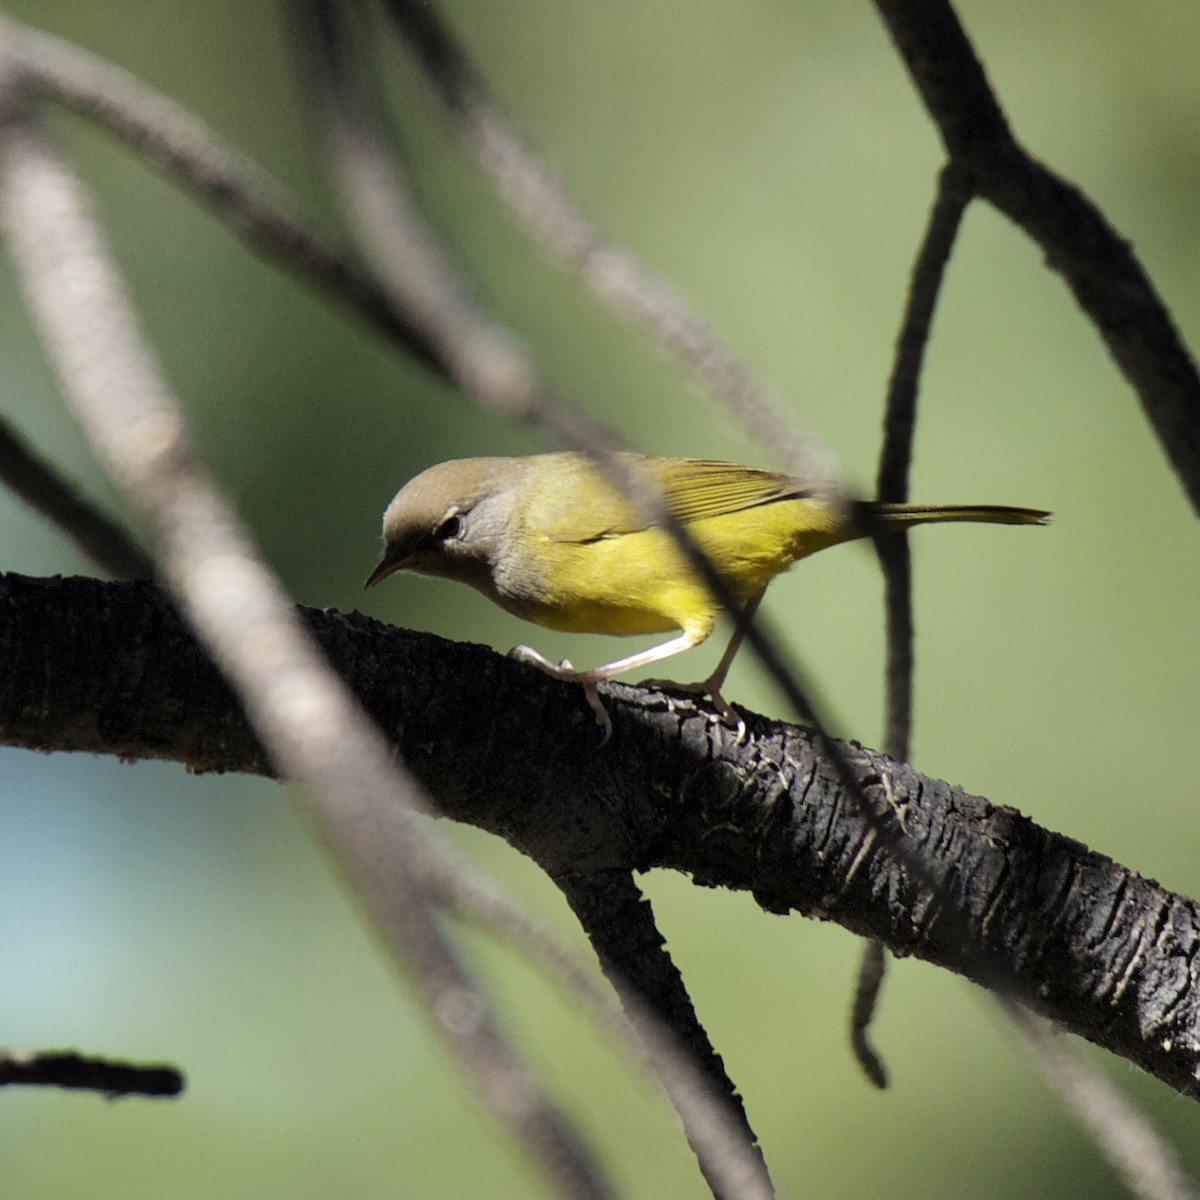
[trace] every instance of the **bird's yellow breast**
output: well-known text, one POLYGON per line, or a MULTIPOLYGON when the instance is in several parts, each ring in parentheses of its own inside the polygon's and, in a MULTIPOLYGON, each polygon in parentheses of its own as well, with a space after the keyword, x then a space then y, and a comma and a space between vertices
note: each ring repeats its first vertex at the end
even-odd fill
MULTIPOLYGON (((669 534, 659 528, 617 532, 581 542, 563 541, 546 532, 528 531, 538 542, 536 554, 528 560, 538 563, 537 580, 523 579, 502 590, 502 603, 518 616, 556 630, 620 635, 708 629, 722 606, 698 578, 669 534)), ((688 522, 684 526, 741 603, 753 598, 776 576, 799 558, 841 539, 836 513, 828 503, 808 498, 783 500, 688 522)))

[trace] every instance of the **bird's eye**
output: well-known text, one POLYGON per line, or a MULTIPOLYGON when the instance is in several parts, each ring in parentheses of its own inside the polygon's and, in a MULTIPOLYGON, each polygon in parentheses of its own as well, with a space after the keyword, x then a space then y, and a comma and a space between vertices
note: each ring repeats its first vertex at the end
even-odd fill
POLYGON ((456 514, 450 514, 434 529, 434 538, 440 541, 448 541, 458 536, 462 528, 462 518, 456 514))

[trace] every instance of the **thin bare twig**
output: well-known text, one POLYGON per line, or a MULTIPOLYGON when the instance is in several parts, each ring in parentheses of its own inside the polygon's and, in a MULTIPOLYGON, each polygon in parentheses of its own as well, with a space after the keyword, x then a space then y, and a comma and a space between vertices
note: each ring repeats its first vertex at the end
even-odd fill
POLYGON ((114 578, 151 579, 156 576, 153 562, 121 527, 88 500, 31 447, 7 421, 0 419, 0 480, 21 499, 60 528, 86 557, 114 578))
POLYGON ((837 476, 832 454, 812 429, 799 429, 794 415, 787 413, 673 283, 647 268, 629 249, 613 243, 582 209, 536 150, 524 139, 490 93, 485 80, 430 0, 384 0, 384 7, 426 77, 472 149, 477 162, 530 237, 564 267, 574 272, 616 317, 643 331, 721 402, 750 435, 773 452, 785 469, 824 490, 837 491, 837 476))
POLYGON ((177 1068, 164 1064, 145 1065, 119 1060, 82 1055, 75 1051, 40 1051, 0 1049, 0 1085, 35 1085, 100 1092, 110 1098, 131 1095, 159 1098, 175 1097, 184 1090, 184 1077, 177 1068))
POLYGON ((1067 1046, 1058 1031, 1017 1003, 1001 1000, 1001 1007, 1025 1047, 1029 1061, 1046 1086, 1076 1118, 1121 1179, 1140 1200, 1196 1200, 1200 1194, 1182 1168, 1173 1149, 1141 1113, 1112 1083, 1071 1047, 1067 1046))
MULTIPOLYGON (((884 435, 877 476, 877 500, 900 504, 907 501, 920 376, 933 316, 944 274, 970 194, 955 163, 949 162, 940 173, 937 193, 912 273, 885 404, 884 435)), ((885 752, 901 761, 909 759, 912 715, 914 627, 912 605, 911 557, 907 532, 874 541, 884 578, 887 643, 885 752)), ((886 972, 886 952, 876 942, 865 946, 851 1014, 851 1044, 864 1071, 876 1086, 885 1087, 887 1073, 868 1036, 886 972)))
MULTIPOLYGON (((301 630, 292 606, 258 559, 236 517, 190 451, 177 405, 141 337, 81 186, 43 137, 9 71, 0 81, 3 144, 0 156, 0 213, 27 300, 73 410, 110 473, 155 527, 169 581, 203 642, 228 675, 251 720, 286 774, 307 784, 308 814, 397 961, 406 964, 437 1032, 494 1116, 510 1129, 565 1197, 599 1200, 612 1190, 558 1109, 541 1093, 503 1039, 479 990, 446 944, 412 875, 396 863, 416 863, 423 847, 413 828, 414 787, 392 769, 386 747, 301 630)), ((0 71, 8 64, 0 25, 0 71)))
MULTIPOLYGON (((915 430, 919 381, 935 308, 945 272, 970 194, 958 165, 950 161, 940 173, 937 193, 914 266, 885 403, 884 436, 877 475, 877 501, 902 504, 909 498, 909 472, 915 430)), ((913 661, 913 637, 910 560, 907 535, 902 533, 890 538, 877 538, 874 544, 884 572, 886 593, 888 662, 885 752, 906 761, 910 752, 913 661)))
POLYGON ((888 1086, 888 1076, 885 1063, 871 1042, 869 1034, 876 1012, 887 968, 886 948, 873 938, 865 943, 858 970, 850 1018, 850 1040, 853 1053, 868 1080, 876 1087, 882 1090, 888 1086))

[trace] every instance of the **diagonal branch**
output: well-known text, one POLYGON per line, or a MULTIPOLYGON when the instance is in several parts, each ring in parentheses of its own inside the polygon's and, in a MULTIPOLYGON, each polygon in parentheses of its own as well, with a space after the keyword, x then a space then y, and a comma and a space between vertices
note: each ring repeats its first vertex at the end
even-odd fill
POLYGON ((772 449, 785 470, 832 490, 836 482, 832 454, 812 429, 798 429, 794 415, 786 412, 674 284, 646 267, 628 248, 613 243, 572 197, 539 153, 526 141, 492 95, 483 76, 430 0, 383 0, 391 22, 470 147, 477 162, 527 234, 561 266, 574 272, 611 312, 655 341, 716 398, 755 440, 772 449))
MULTIPOLYGON (((691 702, 614 684, 604 690, 616 725, 611 745, 597 755, 591 713, 574 689, 491 652, 391 628, 360 615, 301 610, 305 623, 381 729, 396 730, 397 750, 448 817, 496 833, 552 874, 668 868, 690 874, 701 884, 749 891, 766 910, 819 917, 966 976, 993 979, 996 963, 1006 964, 1006 994, 1167 1082, 1182 1094, 1200 1100, 1200 907, 1075 841, 867 749, 841 744, 870 806, 895 818, 920 872, 885 847, 809 731, 750 716, 745 744, 691 702), (968 943, 959 935, 964 922, 975 932, 968 943)), ((151 585, 8 577, 0 576, 0 737, 3 744, 181 761, 196 769, 273 774, 267 758, 218 675, 163 595, 151 585)))
MULTIPOLYGON (((649 904, 628 870, 584 872, 568 871, 554 877, 592 944, 606 976, 625 999, 632 990, 674 1031, 717 1095, 723 1099, 729 1118, 742 1133, 765 1175, 767 1170, 740 1096, 698 1018, 682 978, 657 927, 649 904)), ((745 1194, 742 1190, 727 1191, 705 1171, 715 1197, 732 1200, 745 1194)), ((693 1146, 702 1135, 692 1128, 685 1115, 685 1131, 693 1146)), ((706 1158, 697 1152, 703 1171, 706 1158)))
POLYGON ((31 447, 9 423, 0 418, 0 481, 31 507, 59 527, 86 557, 115 578, 152 579, 156 574, 153 562, 120 526, 89 501, 31 447))
POLYGON ((7 21, 10 54, 28 89, 99 126, 216 217, 262 259, 288 271, 333 304, 345 308, 437 375, 442 369, 418 331, 374 282, 296 212, 294 201, 274 176, 219 137, 205 122, 147 83, 69 42, 34 28, 7 21))
POLYGON ((26 298, 69 403, 100 459, 155 531, 166 576, 194 628, 226 675, 275 760, 303 784, 310 818, 397 963, 406 964, 434 1029, 494 1117, 507 1127, 565 1198, 599 1200, 612 1194, 608 1182, 566 1118, 530 1076, 501 1033, 484 997, 438 927, 428 900, 418 885, 422 852, 435 844, 414 835, 413 809, 422 802, 412 782, 393 770, 385 747, 302 631, 281 588, 263 566, 234 512, 189 447, 180 408, 146 346, 82 186, 45 138, 19 83, 0 22, 0 218, 26 298))

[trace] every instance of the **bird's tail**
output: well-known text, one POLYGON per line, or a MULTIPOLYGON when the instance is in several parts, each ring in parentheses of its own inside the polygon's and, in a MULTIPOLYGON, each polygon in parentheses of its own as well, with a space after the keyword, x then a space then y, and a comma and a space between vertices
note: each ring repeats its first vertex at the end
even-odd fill
POLYGON ((867 537, 900 531, 916 524, 946 522, 970 522, 1021 525, 1041 525, 1046 523, 1051 514, 1046 511, 1020 507, 993 505, 925 505, 861 502, 854 504, 853 517, 867 537))

